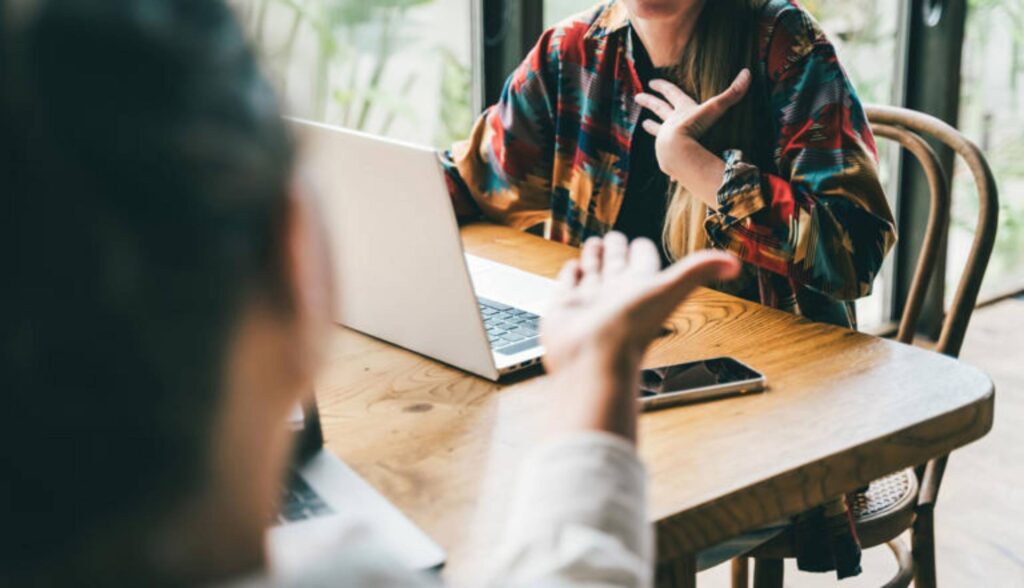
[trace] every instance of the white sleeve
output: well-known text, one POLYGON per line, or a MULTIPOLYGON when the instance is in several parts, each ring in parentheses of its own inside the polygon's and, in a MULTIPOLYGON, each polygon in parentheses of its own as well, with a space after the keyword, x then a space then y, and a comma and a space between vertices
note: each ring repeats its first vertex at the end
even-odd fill
POLYGON ((633 446, 620 437, 598 432, 574 433, 540 446, 529 455, 521 469, 508 517, 504 541, 488 574, 490 586, 608 586, 647 587, 653 582, 653 533, 646 517, 646 475, 633 446))

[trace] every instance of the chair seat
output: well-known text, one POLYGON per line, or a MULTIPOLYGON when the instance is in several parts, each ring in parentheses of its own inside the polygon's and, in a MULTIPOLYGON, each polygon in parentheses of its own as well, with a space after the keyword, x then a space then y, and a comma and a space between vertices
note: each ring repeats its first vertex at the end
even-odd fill
MULTIPOLYGON (((898 537, 913 525, 918 487, 917 479, 913 469, 907 469, 879 479, 871 483, 866 492, 856 494, 851 505, 861 546, 865 549, 884 544, 898 537)), ((765 559, 787 559, 796 557, 794 526, 791 525, 777 537, 750 552, 747 557, 765 559)))

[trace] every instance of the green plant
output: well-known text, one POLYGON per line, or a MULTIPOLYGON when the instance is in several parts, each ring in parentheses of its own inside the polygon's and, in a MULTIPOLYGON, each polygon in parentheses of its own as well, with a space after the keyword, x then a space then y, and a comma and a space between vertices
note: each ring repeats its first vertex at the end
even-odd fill
POLYGON ((891 102, 894 76, 891 59, 878 60, 879 52, 896 51, 896 38, 895 29, 890 22, 895 11, 891 5, 891 0, 805 0, 802 4, 822 25, 828 35, 839 45, 840 55, 862 101, 870 103, 886 103, 891 102), (879 24, 887 22, 887 27, 879 24))
POLYGON ((440 146, 448 146, 455 142, 466 138, 469 130, 473 123, 474 116, 470 99, 472 83, 470 67, 463 65, 450 51, 444 50, 442 54, 443 69, 442 74, 440 116, 441 125, 434 143, 440 146))
POLYGON ((408 73, 397 85, 388 81, 388 75, 395 58, 406 52, 421 49, 411 27, 410 10, 430 4, 435 0, 241 0, 244 19, 283 93, 288 96, 289 72, 294 64, 297 43, 303 35, 314 39, 313 72, 309 80, 311 103, 308 115, 319 120, 326 120, 353 128, 387 135, 396 120, 404 119, 416 125, 416 113, 408 94, 417 86, 419 72, 408 73), (277 44, 272 45, 270 30, 275 27, 280 34, 281 22, 287 22, 284 35, 276 34, 277 44))

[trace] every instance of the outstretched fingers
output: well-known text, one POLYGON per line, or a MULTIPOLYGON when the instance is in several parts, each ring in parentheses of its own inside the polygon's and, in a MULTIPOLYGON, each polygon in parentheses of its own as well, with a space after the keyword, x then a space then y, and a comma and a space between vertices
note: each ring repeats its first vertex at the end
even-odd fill
POLYGON ((629 242, 626 236, 622 232, 613 231, 604 236, 603 257, 603 269, 602 273, 605 275, 614 275, 624 271, 627 266, 629 251, 629 242))
POLYGON ((668 81, 661 79, 655 79, 650 82, 651 88, 662 94, 674 109, 687 109, 695 107, 697 104, 695 100, 688 95, 678 86, 668 81))
POLYGON ((556 291, 559 296, 563 296, 567 295, 577 287, 582 277, 582 270, 578 259, 572 259, 564 264, 556 280, 556 291))
POLYGON ((674 107, 668 102, 651 94, 646 93, 642 93, 635 96, 636 103, 642 107, 649 110, 655 115, 662 120, 668 119, 675 111, 674 107))
POLYGON ((657 136, 659 134, 662 125, 658 123, 652 119, 648 119, 643 121, 642 125, 644 130, 653 136, 657 136))
POLYGON ((655 290, 654 296, 664 299, 674 306, 678 304, 696 288, 716 280, 729 280, 734 278, 739 274, 741 265, 739 260, 732 254, 720 251, 705 250, 692 254, 662 272, 659 286, 655 290))
POLYGON ((600 237, 590 237, 583 245, 580 260, 581 278, 579 284, 580 288, 591 288, 600 283, 603 263, 603 250, 604 246, 603 241, 600 237))
POLYGON ((716 122, 730 109, 741 101, 749 89, 752 77, 749 69, 744 68, 737 76, 726 90, 710 99, 701 105, 701 116, 704 127, 709 127, 716 122))
POLYGON ((648 276, 655 275, 661 268, 661 259, 656 245, 650 240, 646 238, 638 238, 631 243, 629 251, 629 266, 631 271, 640 276, 648 276))

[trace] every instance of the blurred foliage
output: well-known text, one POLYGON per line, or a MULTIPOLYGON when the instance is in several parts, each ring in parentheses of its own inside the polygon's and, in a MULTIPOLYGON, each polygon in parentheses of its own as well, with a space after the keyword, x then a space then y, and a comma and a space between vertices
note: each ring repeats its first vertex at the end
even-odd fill
POLYGON ((417 53, 439 55, 444 95, 439 116, 443 127, 440 135, 467 134, 470 125, 462 119, 470 115, 470 70, 443 47, 423 47, 410 13, 436 0, 236 0, 244 20, 283 94, 290 95, 288 84, 296 81, 290 75, 296 59, 313 59, 310 92, 312 118, 383 135, 388 135, 397 119, 403 119, 414 126, 419 125, 416 102, 423 99, 421 77, 433 73, 416 67, 398 79, 392 74, 397 58, 414 59, 417 53), (315 54, 295 55, 302 35, 314 38, 315 54), (458 113, 461 108, 465 113, 461 119, 458 113))
MULTIPOLYGON (((1000 192, 1000 219, 994 253, 986 281, 997 289, 1024 283, 1024 116, 1022 110, 1021 80, 1024 75, 1024 0, 969 0, 969 7, 964 54, 960 126, 963 131, 978 142, 985 152, 997 181, 1000 192)), ((972 178, 962 167, 954 180, 955 200, 952 228, 965 239, 972 234, 978 211, 978 204, 972 178)))
MULTIPOLYGON (((434 76, 440 76, 440 95, 433 141, 440 148, 467 136, 474 118, 470 103, 472 81, 470 69, 446 48, 424 46, 409 13, 436 0, 234 0, 285 95, 300 40, 315 39, 312 63, 307 63, 313 117, 379 134, 388 134, 397 120, 418 126, 424 87, 436 88, 434 76), (438 69, 411 68, 393 68, 397 57, 415 59, 427 53, 437 57, 438 69)), ((1002 212, 994 265, 1024 275, 1024 119, 1021 115, 1020 81, 1024 74, 1024 0, 969 0, 962 103, 961 128, 985 147, 1002 192, 1002 212), (985 82, 995 82, 1008 90, 1008 97, 995 103, 985 82), (987 51, 990 43, 1000 43, 995 52, 987 51), (1010 32, 993 36, 992 30, 1010 32), (999 59, 985 59, 994 52, 999 59)), ((833 39, 863 101, 884 103, 892 101, 897 48, 896 4, 894 0, 803 0, 802 5, 811 12, 833 39)), ((977 209, 970 177, 960 172, 955 179, 956 201, 953 231, 962 232, 971 230, 977 209)), ((545 0, 545 20, 550 24, 595 3, 599 0, 545 0)), ((291 83, 307 83, 304 78, 291 77, 291 83)), ((307 51, 301 59, 312 59, 307 51)))
POLYGON ((895 67, 897 19, 898 12, 894 0, 805 0, 802 4, 818 21, 835 44, 862 101, 868 103, 891 103, 893 98, 895 67))
POLYGON ((575 14, 585 11, 595 6, 603 0, 544 0, 544 18, 545 26, 553 26, 563 19, 575 14))
POLYGON ((434 143, 439 146, 446 147, 467 138, 474 120, 474 114, 470 100, 472 85, 472 78, 470 69, 461 64, 457 58, 449 51, 443 51, 443 64, 441 90, 440 119, 441 125, 434 143))
MULTIPOLYGON (((1020 81, 1024 72, 1024 0, 969 0, 961 94, 960 129, 984 147, 1001 191, 1000 220, 995 251, 986 283, 998 289, 1014 281, 1024 284, 1024 119, 1021 115, 1020 81)), ((894 3, 890 0, 806 0, 801 4, 812 13, 836 44, 864 102, 887 102, 891 100, 897 49, 894 3)), ((951 227, 957 239, 950 241, 956 247, 968 247, 977 218, 978 204, 972 176, 959 166, 954 178, 954 203, 951 227)), ((960 278, 957 269, 950 265, 950 281, 960 278)))

